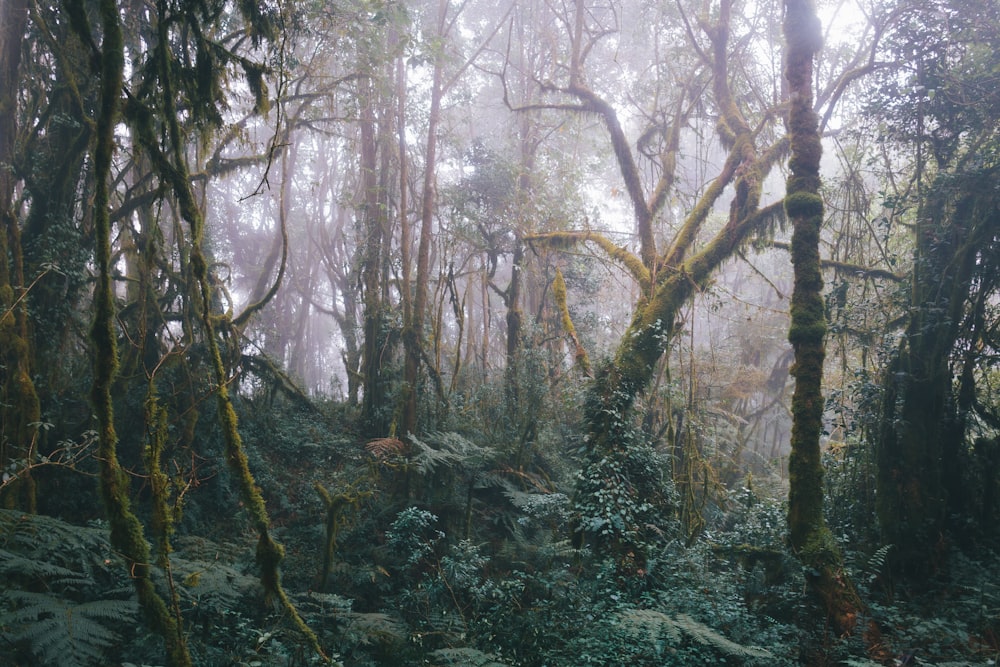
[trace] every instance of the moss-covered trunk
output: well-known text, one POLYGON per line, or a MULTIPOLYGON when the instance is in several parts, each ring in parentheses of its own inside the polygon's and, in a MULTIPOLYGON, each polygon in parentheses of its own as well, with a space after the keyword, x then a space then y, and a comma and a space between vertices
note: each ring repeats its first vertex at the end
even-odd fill
POLYGON ((22 42, 27 16, 27 0, 11 0, 0 6, 0 469, 8 472, 12 464, 17 471, 16 478, 0 487, 0 503, 3 507, 35 512, 37 501, 35 487, 28 464, 35 449, 37 430, 36 423, 40 421, 40 407, 32 376, 33 361, 24 288, 25 283, 19 224, 14 208, 15 177, 13 167, 15 152, 18 76, 22 42))
POLYGON ((114 304, 111 280, 111 234, 109 184, 114 143, 114 134, 123 82, 124 53, 119 11, 115 0, 101 0, 100 9, 103 37, 101 59, 101 101, 96 124, 96 136, 93 157, 95 183, 94 204, 94 221, 98 275, 94 298, 94 319, 91 335, 94 351, 94 377, 91 396, 99 423, 98 459, 100 463, 100 491, 110 525, 112 543, 128 562, 130 575, 146 618, 165 641, 169 664, 177 666, 191 665, 182 629, 155 588, 150 575, 150 551, 141 523, 131 508, 128 476, 119 463, 117 453, 118 437, 115 429, 111 390, 118 367, 114 304))
POLYGON ((821 45, 821 28, 811 0, 786 0, 784 31, 786 46, 786 78, 788 82, 790 102, 788 122, 791 139, 790 173, 786 187, 785 209, 793 228, 791 255, 794 271, 789 339, 794 349, 795 361, 791 373, 796 380, 791 409, 793 420, 789 466, 790 483, 788 515, 789 536, 792 548, 810 574, 809 583, 822 600, 834 626, 840 634, 853 631, 860 601, 843 571, 842 558, 823 517, 823 470, 820 455, 820 438, 824 408, 822 389, 826 326, 819 255, 819 243, 823 214, 819 171, 822 148, 812 94, 813 60, 821 45))

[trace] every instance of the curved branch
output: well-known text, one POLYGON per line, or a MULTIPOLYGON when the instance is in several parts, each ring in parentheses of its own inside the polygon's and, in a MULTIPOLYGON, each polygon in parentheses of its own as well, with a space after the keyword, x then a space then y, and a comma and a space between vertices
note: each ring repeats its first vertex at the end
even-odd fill
POLYGON ((651 286, 651 273, 641 260, 635 255, 626 249, 615 244, 611 240, 599 233, 591 231, 558 231, 525 236, 524 240, 530 243, 537 242, 553 248, 567 248, 579 243, 592 242, 603 250, 611 259, 616 261, 634 277, 644 292, 651 286))
MULTIPOLYGON (((866 279, 883 279, 898 283, 906 282, 908 280, 907 276, 890 272, 888 270, 866 267, 854 264, 830 259, 820 259, 821 268, 831 268, 847 272, 866 279)), ((788 243, 779 241, 774 241, 769 245, 776 249, 789 251, 791 248, 788 243)))

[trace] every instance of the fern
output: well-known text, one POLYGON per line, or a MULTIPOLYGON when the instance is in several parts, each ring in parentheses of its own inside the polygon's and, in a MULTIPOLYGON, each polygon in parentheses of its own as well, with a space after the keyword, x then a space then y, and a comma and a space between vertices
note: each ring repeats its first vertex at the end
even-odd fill
POLYGON ((440 466, 450 467, 461 460, 461 456, 448 448, 436 448, 412 436, 410 439, 416 450, 412 458, 412 462, 418 472, 425 475, 432 473, 440 466))
POLYGON ((391 643, 404 641, 407 637, 407 633, 398 620, 384 613, 364 613, 348 612, 341 615, 346 622, 344 637, 350 643, 361 645, 368 645, 376 643, 391 643))
POLYGON ((473 648, 447 648, 434 651, 430 654, 436 664, 440 663, 441 666, 452 665, 467 667, 507 667, 506 663, 499 662, 496 657, 473 648))
POLYGON ((123 570, 110 545, 106 529, 77 526, 43 515, 31 515, 9 510, 0 510, 0 547, 4 552, 0 566, 7 582, 20 583, 28 587, 44 584, 46 588, 78 593, 101 590, 121 579, 123 570), (24 561, 38 561, 33 566, 24 561))
POLYGON ((397 438, 390 437, 388 438, 378 438, 370 440, 365 444, 365 448, 373 457, 379 461, 384 461, 391 458, 402 455, 406 450, 406 444, 397 438))
POLYGON ((468 471, 479 471, 495 452, 490 449, 476 444, 457 433, 451 432, 434 432, 428 438, 430 444, 411 436, 410 441, 417 447, 411 461, 420 474, 431 474, 440 466, 468 471))
POLYGON ((262 591, 258 577, 241 574, 238 570, 219 562, 192 561, 178 556, 172 556, 171 561, 172 575, 179 592, 181 600, 203 613, 218 614, 239 607, 246 597, 262 591))
POLYGON ((12 628, 3 634, 5 640, 15 644, 24 644, 41 665, 57 665, 61 667, 72 667, 104 664, 105 653, 116 644, 120 636, 112 627, 132 627, 138 619, 138 604, 131 600, 103 599, 78 604, 53 595, 11 589, 3 595, 14 605, 11 610, 0 613, 0 626, 12 628))
POLYGON ((37 558, 14 553, 0 549, 0 578, 7 582, 19 581, 38 582, 44 582, 48 585, 54 585, 75 588, 82 588, 93 583, 91 579, 77 571, 37 558))
POLYGON ((773 654, 762 648, 742 645, 723 636, 710 627, 684 614, 671 617, 654 610, 642 609, 635 609, 622 612, 618 616, 631 629, 655 645, 662 637, 672 644, 680 643, 683 634, 703 645, 711 647, 727 657, 749 660, 773 659, 773 654))
POLYGON ((620 619, 625 621, 629 628, 645 639, 651 644, 656 644, 660 639, 661 635, 665 635, 667 640, 672 644, 678 644, 682 639, 681 634, 674 620, 661 612, 645 609, 634 609, 620 613, 620 619))
POLYGON ((873 577, 880 575, 884 571, 889 552, 892 550, 893 544, 886 544, 874 552, 868 560, 866 569, 869 574, 873 577))
POLYGON ((341 644, 359 646, 400 643, 409 639, 405 629, 397 619, 384 613, 360 613, 351 611, 352 601, 336 594, 310 592, 305 594, 295 596, 295 603, 307 620, 321 631, 326 630, 330 631, 331 619, 335 627, 336 641, 341 644))

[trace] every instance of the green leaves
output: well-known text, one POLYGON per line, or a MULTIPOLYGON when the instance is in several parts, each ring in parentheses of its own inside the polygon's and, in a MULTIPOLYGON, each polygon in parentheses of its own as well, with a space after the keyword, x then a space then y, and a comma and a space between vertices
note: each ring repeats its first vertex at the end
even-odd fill
POLYGON ((13 608, 0 614, 0 626, 12 628, 3 634, 6 641, 16 644, 25 644, 40 664, 61 667, 81 667, 104 664, 106 654, 122 636, 113 628, 132 627, 138 620, 139 606, 132 600, 102 599, 79 603, 75 603, 53 594, 12 590, 3 595, 13 608))

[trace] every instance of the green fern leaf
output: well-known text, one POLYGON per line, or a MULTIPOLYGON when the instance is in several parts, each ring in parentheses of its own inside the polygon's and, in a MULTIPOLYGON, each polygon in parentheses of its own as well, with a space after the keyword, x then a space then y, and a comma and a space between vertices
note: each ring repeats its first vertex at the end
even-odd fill
POLYGON ((138 604, 131 600, 103 599, 78 604, 52 595, 11 589, 3 595, 13 604, 13 609, 0 613, 0 626, 11 628, 2 636, 13 644, 25 644, 41 665, 56 665, 60 667, 85 667, 102 664, 106 653, 121 636, 111 628, 118 626, 132 627, 138 619, 138 604))
POLYGON ((757 659, 761 660, 773 658, 773 654, 762 648, 743 645, 728 639, 710 627, 684 614, 672 617, 654 610, 642 609, 633 609, 619 613, 619 619, 623 621, 627 628, 639 636, 654 644, 663 638, 672 644, 680 643, 683 634, 701 644, 711 647, 726 656, 746 660, 757 659))
POLYGON ((507 667, 506 663, 499 662, 495 656, 475 649, 467 648, 449 648, 436 650, 431 653, 431 657, 438 663, 443 666, 453 665, 467 667, 507 667))

